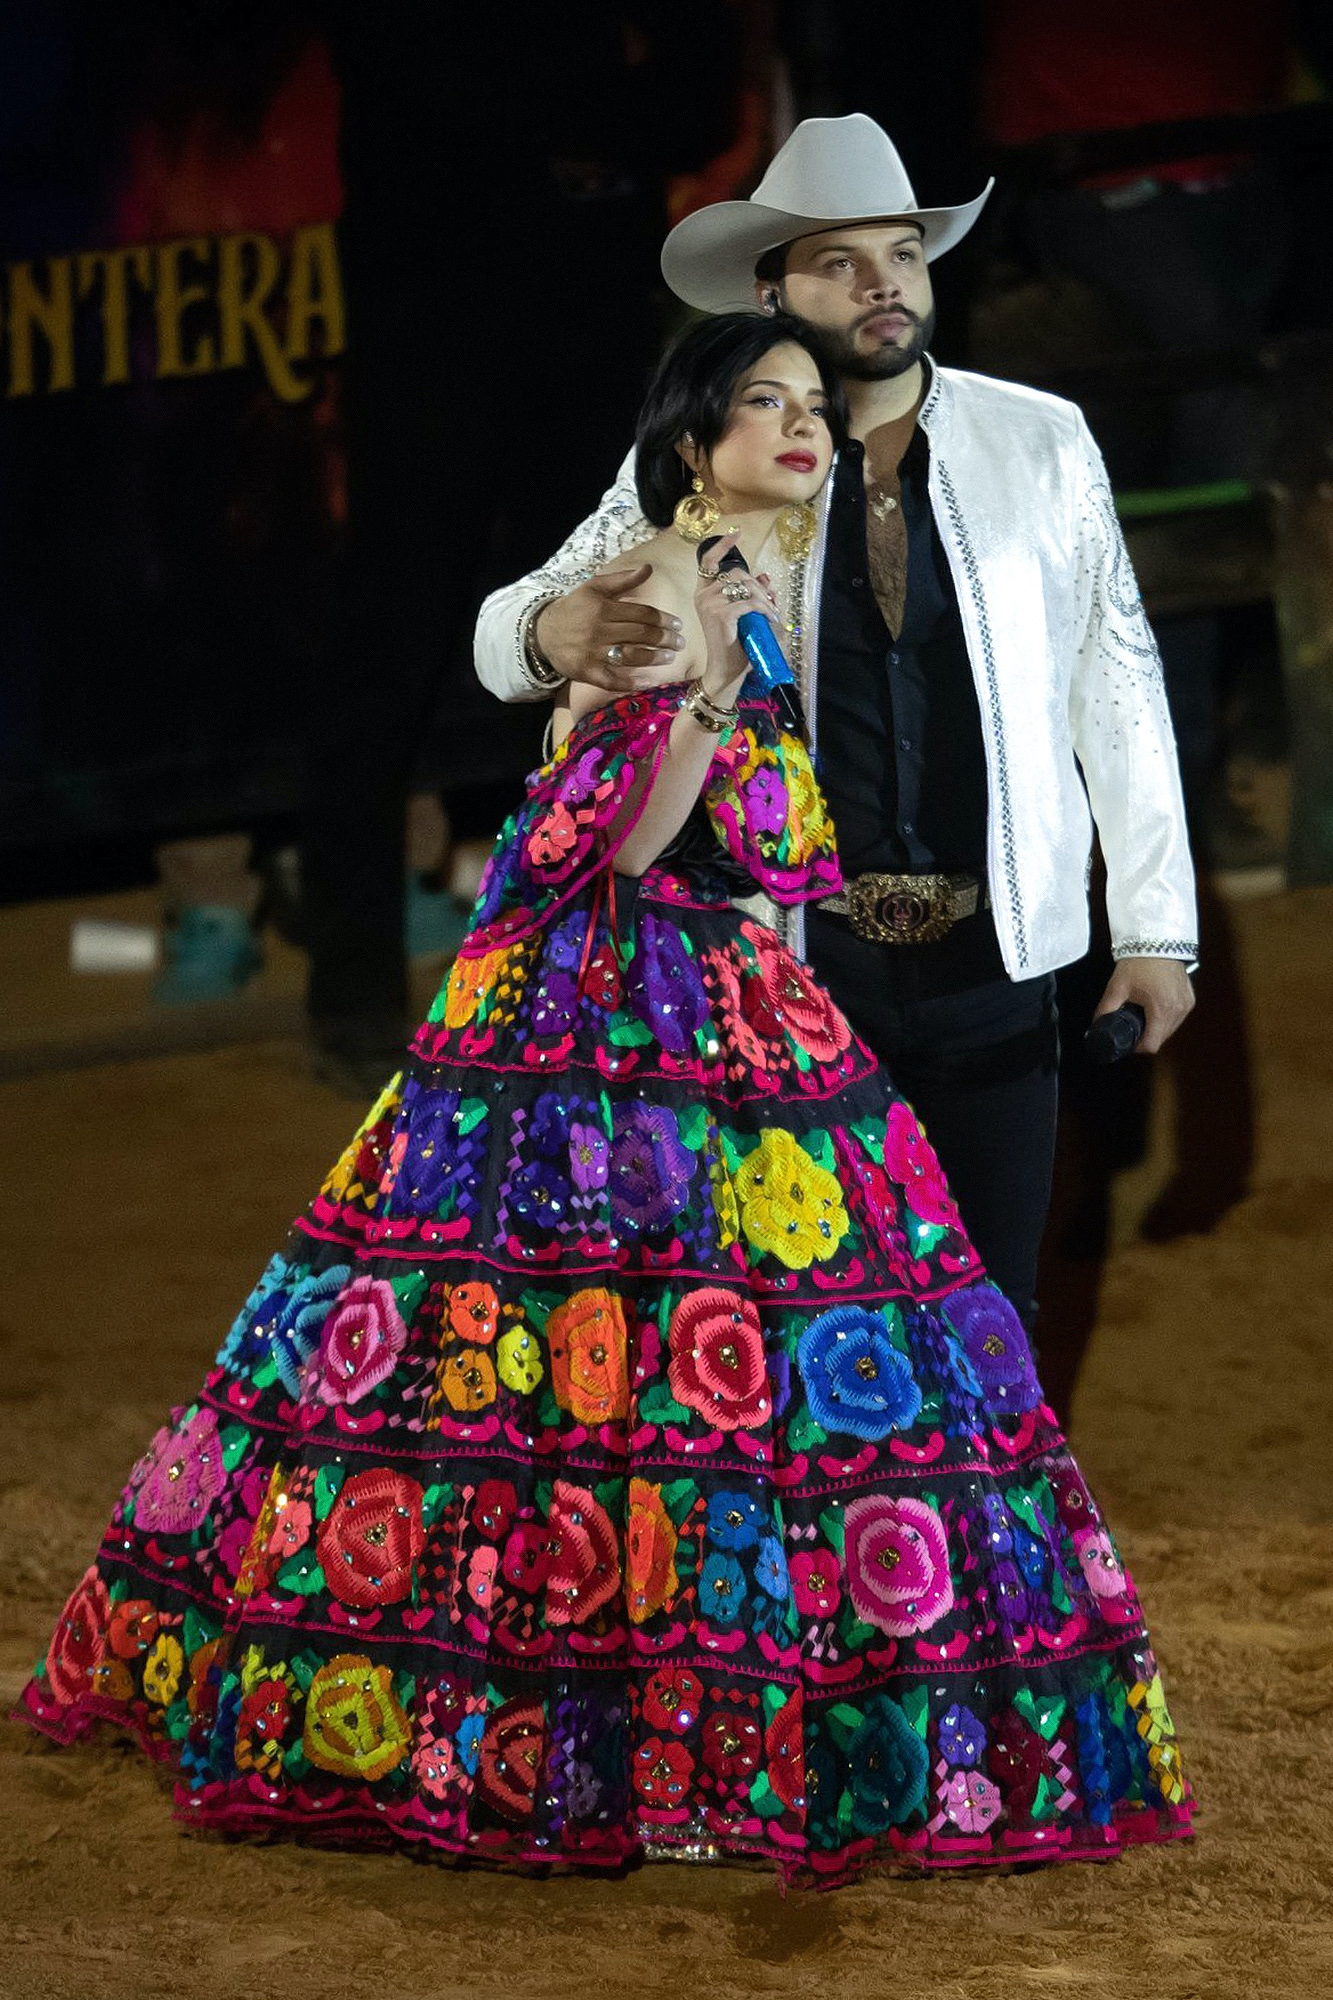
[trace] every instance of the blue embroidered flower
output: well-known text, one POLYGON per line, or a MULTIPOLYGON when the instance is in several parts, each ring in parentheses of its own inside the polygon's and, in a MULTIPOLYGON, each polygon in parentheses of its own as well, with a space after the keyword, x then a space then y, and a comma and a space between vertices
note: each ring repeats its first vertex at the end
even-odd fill
POLYGON ((768 1512, 753 1495, 743 1492, 719 1491, 710 1498, 707 1511, 706 1530, 708 1540, 718 1548, 733 1552, 751 1548, 758 1542, 761 1530, 768 1518, 768 1512))
POLYGON ((960 1343, 986 1399, 999 1407, 1001 1412, 1025 1412, 1042 1401, 1042 1392, 1034 1369, 1027 1335, 1013 1306, 992 1284, 981 1284, 953 1294, 943 1302, 942 1315, 960 1343))
POLYGON ((786 1562, 780 1542, 770 1535, 761 1541, 754 1565, 755 1580, 759 1588, 769 1597, 779 1603, 785 1602, 790 1592, 790 1583, 786 1562))
POLYGON ((295 1272, 289 1269, 289 1282, 270 1293, 262 1303, 243 1341, 242 1356, 252 1369, 270 1360, 287 1395, 297 1396, 305 1364, 318 1345, 328 1314, 351 1273, 350 1265, 336 1264, 322 1273, 308 1272, 292 1284, 295 1272))
POLYGON ((485 1719, 481 1714, 467 1716, 459 1728, 456 1741, 459 1758, 466 1772, 472 1775, 476 1771, 479 1759, 480 1746, 485 1726, 485 1719))
POLYGON ((825 1848, 834 1848, 844 1845, 846 1836, 839 1823, 839 1805, 846 1787, 847 1773, 845 1761, 816 1720, 807 1725, 805 1737, 805 1788, 807 1805, 806 1832, 813 1845, 825 1848))
POLYGON ((459 1117, 462 1095, 457 1091, 428 1091, 410 1086, 404 1100, 399 1130, 406 1130, 406 1145, 390 1198, 390 1208, 394 1213, 417 1212, 431 1213, 439 1205, 447 1183, 455 1169, 459 1140, 459 1117))
POLYGON ((732 1555, 712 1554, 705 1561, 700 1577, 698 1592, 700 1612, 710 1623, 730 1627, 740 1619, 745 1597, 745 1581, 742 1569, 732 1555))
POLYGON ((986 1741, 984 1728, 972 1711, 964 1705, 954 1702, 941 1718, 938 1727, 938 1752, 950 1765, 968 1769, 975 1768, 981 1760, 986 1741))
POLYGON ((863 1834, 876 1835, 903 1823, 916 1811, 925 1796, 929 1758, 925 1743, 909 1723, 898 1704, 888 1694, 873 1698, 847 1750, 850 1767, 853 1823, 863 1834))
POLYGON ((877 1442, 894 1430, 908 1428, 919 1414, 922 1398, 907 1361, 890 1342, 882 1316, 858 1306, 842 1305, 823 1313, 806 1328, 798 1345, 798 1363, 812 1417, 826 1430, 877 1442))
POLYGON ((1032 1589, 1039 1589, 1043 1582, 1046 1570, 1046 1548, 1029 1530, 1015 1523, 1013 1531, 1014 1553, 1025 1582, 1032 1589))
POLYGON ((285 1288, 293 1273, 293 1267, 280 1255, 274 1254, 270 1259, 259 1279, 237 1316, 217 1356, 217 1365, 231 1369, 241 1364, 243 1355, 253 1365, 264 1358, 267 1342, 256 1344, 251 1339, 252 1326, 260 1308, 279 1288, 285 1288))
POLYGON ((544 1230, 555 1228, 565 1215, 571 1195, 570 1183, 560 1163, 540 1158, 529 1162, 516 1173, 510 1185, 510 1207, 521 1224, 544 1230))
POLYGON ((577 972, 581 959, 587 925, 586 917, 581 911, 563 918, 547 935, 543 965, 553 971, 577 972))
POLYGON ((1000 1495, 989 1491, 982 1496, 985 1538, 992 1553, 997 1556, 1009 1555, 1013 1546, 1013 1519, 1000 1495))

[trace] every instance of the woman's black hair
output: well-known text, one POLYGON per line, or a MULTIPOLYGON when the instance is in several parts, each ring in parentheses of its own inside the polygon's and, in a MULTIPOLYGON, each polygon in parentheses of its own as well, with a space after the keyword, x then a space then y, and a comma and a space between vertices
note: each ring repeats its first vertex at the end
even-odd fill
POLYGON ((638 496, 647 521, 660 528, 670 524, 677 502, 691 489, 692 475, 676 448, 688 434, 705 454, 719 442, 730 417, 738 384, 773 347, 791 342, 803 348, 816 364, 828 401, 828 421, 836 446, 844 441, 846 425, 845 400, 841 385, 805 323, 785 314, 764 315, 748 312, 711 316, 691 324, 662 358, 651 382, 638 420, 635 470, 638 496))

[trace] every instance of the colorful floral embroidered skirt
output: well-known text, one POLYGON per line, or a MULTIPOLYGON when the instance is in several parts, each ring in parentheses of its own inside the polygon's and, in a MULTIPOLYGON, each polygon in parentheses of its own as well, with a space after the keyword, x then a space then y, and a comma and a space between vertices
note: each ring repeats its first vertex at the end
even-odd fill
POLYGON ((240 1313, 199 1396, 152 1441, 22 1700, 31 1721, 61 1742, 110 1721, 176 1770, 178 1814, 196 1827, 418 1849, 512 1863, 615 1867, 647 1854, 753 1858, 795 1883, 838 1884, 874 1863, 923 1868, 1099 1857, 1189 1831, 1189 1797, 1142 1612, 1113 1540, 1044 1402, 1021 1322, 978 1267, 921 1127, 806 968, 703 876, 654 870, 615 928, 602 884, 585 886, 544 928, 460 962, 395 1078, 240 1313))

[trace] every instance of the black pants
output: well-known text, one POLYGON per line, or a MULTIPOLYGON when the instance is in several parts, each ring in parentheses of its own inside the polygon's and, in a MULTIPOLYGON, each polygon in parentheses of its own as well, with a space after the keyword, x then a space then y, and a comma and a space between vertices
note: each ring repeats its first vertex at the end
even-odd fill
POLYGON ((1050 1201, 1056 1128, 1058 1035, 1053 976, 1015 982, 1004 973, 991 917, 984 913, 960 921, 946 937, 928 945, 876 944, 857 937, 846 920, 811 910, 808 921, 808 956, 819 978, 918 1114, 943 1165, 972 1242, 989 1273, 1031 1327, 1034 1319, 1038 1251, 1050 1201))

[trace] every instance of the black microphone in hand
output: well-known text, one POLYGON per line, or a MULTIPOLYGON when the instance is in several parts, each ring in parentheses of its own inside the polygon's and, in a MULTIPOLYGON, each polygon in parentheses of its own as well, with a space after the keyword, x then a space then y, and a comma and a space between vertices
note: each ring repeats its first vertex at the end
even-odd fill
POLYGON ((1146 1028, 1146 1010, 1134 1003, 1127 1003, 1116 1009, 1095 1019, 1085 1037, 1085 1048, 1090 1061, 1100 1065, 1111 1064, 1133 1053, 1146 1028))
MULTIPOLYGON (((804 735, 804 720, 793 676, 770 618, 764 611, 745 612, 738 621, 737 636, 750 665, 751 676, 763 694, 773 697, 786 728, 796 735, 804 735)), ((738 572, 749 575, 748 565, 739 548, 732 547, 717 564, 720 574, 738 572)), ((697 551, 698 566, 703 569, 708 554, 723 538, 713 535, 701 542, 697 551)))

